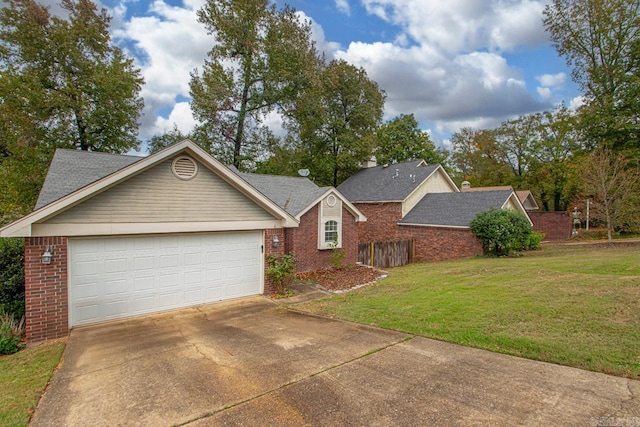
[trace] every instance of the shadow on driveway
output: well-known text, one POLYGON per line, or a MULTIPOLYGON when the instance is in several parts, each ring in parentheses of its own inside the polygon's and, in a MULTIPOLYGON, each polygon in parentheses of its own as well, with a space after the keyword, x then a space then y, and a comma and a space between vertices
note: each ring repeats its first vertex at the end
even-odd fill
POLYGON ((253 297, 75 330, 71 333, 62 363, 34 414, 31 426, 189 425, 194 426, 223 425, 379 425, 640 425, 640 382, 467 348, 396 332, 286 311, 265 297, 253 297), (614 421, 627 424, 605 424, 614 421))

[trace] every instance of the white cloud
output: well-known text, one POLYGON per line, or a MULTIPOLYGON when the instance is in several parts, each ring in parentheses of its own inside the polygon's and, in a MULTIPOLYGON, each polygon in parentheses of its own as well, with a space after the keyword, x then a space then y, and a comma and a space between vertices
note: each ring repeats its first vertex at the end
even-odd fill
MULTIPOLYGON (((161 0, 157 0, 149 6, 148 15, 130 18, 113 31, 114 39, 132 46, 132 53, 137 59, 137 65, 141 68, 145 83, 141 94, 146 102, 139 135, 144 139, 156 133, 162 123, 157 120, 158 111, 169 108, 176 108, 182 113, 174 117, 178 120, 186 120, 186 115, 182 107, 176 105, 180 98, 188 98, 190 73, 194 68, 202 66, 207 53, 213 45, 213 38, 207 34, 205 27, 197 21, 196 12, 202 5, 204 1, 185 1, 185 7, 173 7, 161 0)), ((120 16, 124 14, 123 8, 126 4, 120 4, 116 10, 120 16)), ((181 128, 191 121, 187 120, 176 124, 181 128)))
POLYGON ((172 111, 166 119, 162 117, 156 117, 152 130, 154 134, 161 134, 166 132, 172 130, 175 124, 180 132, 187 135, 198 123, 193 117, 190 106, 188 102, 178 102, 173 107, 172 111))
POLYGON ((481 49, 501 51, 511 51, 523 47, 539 46, 546 43, 547 39, 541 21, 544 2, 533 0, 495 0, 479 1, 457 0, 362 0, 367 12, 401 28, 418 44, 427 44, 447 52, 469 52, 481 49))
POLYGON ((572 111, 576 111, 586 103, 586 99, 582 96, 578 96, 576 97, 575 97, 569 102, 568 109, 572 111))
POLYGON ((317 50, 324 53, 330 59, 334 57, 336 51, 340 48, 340 44, 336 42, 331 42, 326 40, 325 33, 321 25, 320 25, 310 17, 301 11, 297 11, 297 15, 301 21, 309 21, 311 24, 311 37, 313 42, 315 42, 317 50))
MULTIPOLYGON (((387 94, 385 118, 390 118, 402 113, 413 113, 420 123, 430 126, 443 137, 463 126, 486 128, 495 126, 507 118, 548 108, 557 100, 551 95, 568 80, 564 73, 537 75, 539 87, 527 90, 524 72, 508 63, 504 53, 520 53, 549 44, 541 22, 541 12, 547 0, 488 0, 484 1, 452 0, 360 0, 368 12, 395 27, 380 30, 394 35, 392 43, 374 42, 352 42, 346 47, 327 39, 322 26, 302 11, 297 12, 301 20, 310 20, 312 36, 317 48, 330 59, 337 57, 364 68, 368 74, 387 94)), ((213 39, 197 21, 196 12, 206 0, 185 0, 182 7, 171 6, 164 0, 155 0, 145 15, 126 19, 128 0, 122 0, 111 12, 114 16, 112 23, 114 37, 136 57, 146 81, 143 91, 146 106, 140 133, 142 138, 171 129, 175 122, 184 133, 195 124, 188 105, 190 71, 203 65, 206 54, 213 45, 213 39), (161 111, 164 117, 157 117, 161 111)), ((356 24, 363 22, 348 17, 351 11, 349 0, 334 0, 336 8, 356 24)), ((264 121, 272 126, 280 134, 279 120, 271 116, 264 121)), ((574 98, 570 105, 579 105, 579 100, 574 98)))
POLYGON ((338 11, 346 15, 350 16, 351 12, 350 7, 348 0, 335 0, 336 7, 338 11))
POLYGON ((511 67, 504 58, 497 54, 484 52, 476 52, 448 56, 426 45, 405 48, 389 43, 351 43, 347 50, 338 52, 337 56, 365 69, 371 79, 377 82, 387 95, 385 118, 390 118, 403 113, 413 113, 419 122, 430 122, 434 124, 436 131, 446 131, 457 130, 460 126, 495 125, 508 117, 542 109, 546 106, 528 92, 520 70, 511 67))
POLYGON ((546 100, 551 99, 552 95, 552 91, 547 87, 537 87, 537 92, 540 96, 541 98, 546 100))
POLYGON ((555 74, 545 74, 535 77, 540 83, 542 87, 556 87, 564 85, 566 81, 567 75, 563 72, 555 74))

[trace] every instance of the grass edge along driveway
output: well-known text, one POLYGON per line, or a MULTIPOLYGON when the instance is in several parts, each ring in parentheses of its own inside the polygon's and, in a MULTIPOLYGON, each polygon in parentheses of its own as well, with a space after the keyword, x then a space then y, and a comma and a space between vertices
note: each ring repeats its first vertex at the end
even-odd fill
POLYGON ((640 246, 625 247, 600 245, 594 246, 544 245, 542 250, 511 258, 479 258, 431 263, 418 263, 389 270, 390 276, 373 285, 349 293, 291 306, 304 311, 399 331, 444 341, 517 356, 638 379, 640 375, 640 246))
POLYGON ((39 399, 59 362, 65 347, 65 343, 58 341, 53 341, 30 347, 12 355, 0 356, 0 400, 0 425, 7 426, 23 426, 27 425, 39 399))

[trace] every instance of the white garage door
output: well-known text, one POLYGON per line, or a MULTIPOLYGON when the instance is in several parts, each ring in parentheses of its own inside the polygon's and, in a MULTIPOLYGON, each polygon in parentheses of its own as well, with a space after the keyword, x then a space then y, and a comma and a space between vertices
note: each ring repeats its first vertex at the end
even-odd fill
POLYGON ((69 239, 69 298, 70 302, 69 319, 71 326, 87 324, 250 295, 262 293, 262 232, 249 232, 245 233, 229 233, 88 239, 69 239))

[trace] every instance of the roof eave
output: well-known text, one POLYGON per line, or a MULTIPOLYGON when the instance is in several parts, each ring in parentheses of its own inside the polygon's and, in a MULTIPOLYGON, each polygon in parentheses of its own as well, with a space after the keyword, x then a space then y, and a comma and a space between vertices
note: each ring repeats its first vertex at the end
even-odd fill
POLYGON ((83 201, 95 193, 105 190, 124 180, 144 171, 156 164, 180 152, 185 151, 197 158, 208 167, 212 169, 227 182, 273 215, 281 220, 283 227, 298 227, 300 222, 261 193, 232 171, 190 140, 187 139, 157 152, 141 160, 123 168, 72 193, 57 200, 11 223, 0 229, 0 237, 32 237, 31 225, 54 215, 64 208, 70 207, 83 201))
POLYGON ((471 227, 467 226, 452 225, 436 224, 432 224, 410 223, 397 223, 398 225, 403 226, 412 226, 423 227, 444 228, 464 229, 468 229, 471 227))
POLYGON ((366 216, 361 212, 343 195, 334 187, 330 187, 328 190, 323 193, 296 215, 295 218, 300 222, 301 217, 306 213, 314 206, 331 193, 338 197, 343 201, 344 205, 356 218, 356 222, 366 222, 367 220, 366 216))

